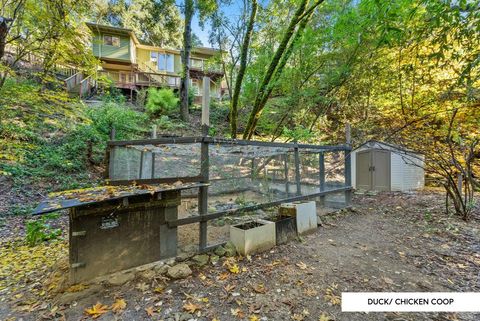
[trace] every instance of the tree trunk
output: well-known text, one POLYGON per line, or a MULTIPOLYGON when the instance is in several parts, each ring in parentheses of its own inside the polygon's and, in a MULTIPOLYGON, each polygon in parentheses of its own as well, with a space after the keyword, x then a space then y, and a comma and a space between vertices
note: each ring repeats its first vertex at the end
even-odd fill
MULTIPOLYGON (((291 22, 282 42, 274 56, 260 88, 256 96, 254 105, 244 132, 243 139, 251 139, 253 135, 259 118, 274 87, 276 82, 278 81, 287 62, 296 44, 302 35, 305 28, 313 13, 312 7, 308 11, 308 13, 305 17, 305 8, 308 1, 304 1, 297 10, 294 17, 291 22), (300 22, 297 32, 294 35, 296 24, 300 22), (291 37, 293 36, 293 40, 290 42, 291 37), (301 16, 304 20, 299 20, 301 16)), ((317 6, 323 1, 319 1, 314 5, 317 6)))
POLYGON ((182 63, 183 67, 183 73, 181 81, 180 92, 180 107, 181 117, 183 121, 188 121, 189 115, 189 105, 188 98, 189 94, 190 68, 191 37, 191 27, 192 19, 194 12, 194 4, 193 0, 185 0, 185 25, 183 39, 182 63))
POLYGON ((242 82, 244 77, 247 63, 248 53, 249 46, 254 24, 257 10, 257 0, 252 0, 252 5, 251 12, 246 32, 242 46, 241 50, 240 63, 239 71, 238 71, 235 83, 231 105, 230 121, 231 125, 231 138, 236 139, 237 129, 238 103, 242 82))

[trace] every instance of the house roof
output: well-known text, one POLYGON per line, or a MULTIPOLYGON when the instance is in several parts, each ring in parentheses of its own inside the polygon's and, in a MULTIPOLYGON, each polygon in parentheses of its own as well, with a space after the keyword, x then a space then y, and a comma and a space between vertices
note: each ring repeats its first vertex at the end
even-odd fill
POLYGON ((127 35, 131 37, 135 43, 136 45, 140 45, 140 43, 138 39, 132 29, 117 27, 89 22, 85 24, 92 30, 107 32, 115 34, 123 35, 127 35))
MULTIPOLYGON (((177 49, 173 49, 163 48, 146 44, 142 44, 138 39, 132 29, 125 28, 100 24, 91 22, 87 22, 86 25, 92 30, 96 30, 101 31, 108 32, 121 35, 127 35, 131 36, 135 43, 139 48, 146 49, 154 50, 160 48, 168 52, 180 54, 181 50, 177 49)), ((221 51, 216 49, 205 47, 194 47, 191 52, 196 53, 210 55, 215 55, 221 51)))
POLYGON ((362 147, 370 145, 378 144, 383 145, 388 147, 405 153, 422 154, 422 153, 407 148, 400 145, 390 143, 374 140, 369 140, 361 144, 352 150, 352 152, 361 148, 362 147))

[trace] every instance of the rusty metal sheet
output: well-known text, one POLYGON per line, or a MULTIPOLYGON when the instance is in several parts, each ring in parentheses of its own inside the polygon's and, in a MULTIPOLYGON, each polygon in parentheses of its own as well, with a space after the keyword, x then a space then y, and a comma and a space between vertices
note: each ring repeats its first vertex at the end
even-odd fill
POLYGON ((145 185, 111 186, 111 185, 83 189, 66 191, 50 194, 48 199, 42 201, 32 213, 34 215, 44 214, 64 209, 79 207, 95 204, 132 197, 146 195, 150 194, 154 196, 160 193, 170 191, 178 191, 206 186, 209 184, 204 183, 187 183, 177 182, 179 183, 167 184, 145 185))

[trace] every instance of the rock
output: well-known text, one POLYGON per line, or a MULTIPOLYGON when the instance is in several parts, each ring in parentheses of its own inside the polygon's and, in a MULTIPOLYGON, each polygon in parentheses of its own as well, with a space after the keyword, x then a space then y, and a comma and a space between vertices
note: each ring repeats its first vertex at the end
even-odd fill
POLYGON ((151 269, 150 270, 146 270, 139 273, 139 276, 144 279, 149 280, 153 279, 155 277, 156 271, 151 269))
POLYGON ((214 253, 218 256, 220 257, 225 255, 226 251, 224 247, 223 246, 219 246, 215 249, 214 253))
POLYGON ((201 267, 206 265, 207 264, 208 264, 209 259, 209 255, 205 254, 200 254, 202 255, 196 255, 191 259, 194 261, 197 266, 201 267))
POLYGON ((224 246, 225 252, 225 256, 230 257, 231 257, 235 256, 237 252, 234 244, 230 241, 228 241, 224 246))
POLYGON ((220 257, 216 255, 212 255, 210 258, 210 262, 214 265, 216 265, 218 262, 220 258, 218 258, 220 257))
POLYGON ((118 273, 111 275, 107 281, 110 285, 116 285, 114 286, 122 285, 134 279, 134 274, 131 272, 126 272, 128 273, 123 272, 119 272, 121 273, 118 273))
POLYGON ((192 274, 192 272, 188 265, 184 263, 180 263, 169 268, 167 273, 170 278, 177 279, 185 278, 188 276, 192 274))
POLYGON ((175 259, 178 262, 183 262, 189 259, 195 254, 192 253, 183 252, 179 253, 175 259))
POLYGON ((158 274, 163 274, 167 273, 167 272, 170 267, 169 265, 165 264, 161 263, 163 264, 160 264, 154 267, 155 272, 158 274))

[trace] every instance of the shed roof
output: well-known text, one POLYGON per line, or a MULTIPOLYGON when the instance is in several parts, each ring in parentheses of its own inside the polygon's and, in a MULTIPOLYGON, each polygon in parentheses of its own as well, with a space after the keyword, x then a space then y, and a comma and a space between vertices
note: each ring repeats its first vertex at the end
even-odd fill
POLYGON ((416 154, 422 155, 422 153, 416 151, 397 144, 390 143, 374 140, 369 140, 361 144, 352 150, 352 152, 359 149, 364 146, 367 145, 380 144, 388 147, 405 153, 416 154))

